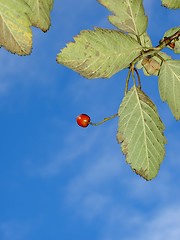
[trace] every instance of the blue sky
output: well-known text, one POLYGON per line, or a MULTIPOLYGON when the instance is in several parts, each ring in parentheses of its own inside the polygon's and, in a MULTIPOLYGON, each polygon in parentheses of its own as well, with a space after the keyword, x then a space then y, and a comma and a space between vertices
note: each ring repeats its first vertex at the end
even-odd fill
MULTIPOLYGON (((168 140, 166 147, 166 156, 157 178, 148 182, 134 174, 126 163, 116 139, 117 118, 98 127, 79 128, 74 120, 79 113, 88 113, 94 122, 116 113, 122 99, 127 71, 123 71, 108 79, 87 80, 71 70, 56 63, 56 54, 76 35, 83 29, 91 29, 95 26, 112 28, 107 19, 109 12, 94 0, 83 1, 79 0, 56 1, 51 15, 52 27, 46 34, 37 29, 33 28, 33 51, 30 56, 24 57, 13 55, 1 48, 0 67, 0 117, 1 121, 0 130, 0 194, 0 240, 7 240, 60 240, 93 240, 145 240, 180 239, 180 192, 179 188, 180 180, 180 167, 179 148, 180 124, 175 120, 166 104, 161 102, 158 91, 156 77, 149 78, 142 75, 142 84, 144 90, 157 106, 160 115, 166 127, 165 135, 168 140)), ((145 10, 149 17, 149 23, 148 32, 152 38, 153 44, 157 45, 166 30, 179 25, 180 10, 173 11, 160 7, 160 1, 154 0, 145 0, 145 10)), ((175 57, 169 49, 167 53, 180 60, 179 55, 175 57)))

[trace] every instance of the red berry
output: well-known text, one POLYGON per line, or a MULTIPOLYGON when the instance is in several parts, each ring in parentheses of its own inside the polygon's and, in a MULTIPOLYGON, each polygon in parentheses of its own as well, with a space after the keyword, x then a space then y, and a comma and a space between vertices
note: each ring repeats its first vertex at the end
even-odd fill
POLYGON ((76 121, 79 126, 84 127, 84 128, 88 126, 90 122, 90 117, 86 114, 79 114, 81 115, 77 116, 76 121))

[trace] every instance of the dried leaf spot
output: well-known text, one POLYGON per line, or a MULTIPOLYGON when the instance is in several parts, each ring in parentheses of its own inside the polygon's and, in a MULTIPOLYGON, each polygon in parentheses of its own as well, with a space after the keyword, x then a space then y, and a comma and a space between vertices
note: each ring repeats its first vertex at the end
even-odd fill
POLYGON ((98 51, 97 50, 95 54, 97 57, 100 56, 100 52, 98 51))
POLYGON ((90 43, 88 41, 84 46, 85 49, 88 49, 90 47, 90 43))
POLYGON ((122 146, 122 150, 125 156, 126 155, 128 154, 128 145, 127 141, 123 141, 122 146))
POLYGON ((71 68, 76 71, 83 76, 90 79, 95 78, 109 78, 117 72, 129 66, 130 62, 139 55, 142 49, 141 45, 139 43, 129 36, 116 30, 109 30, 105 29, 95 28, 95 30, 87 31, 82 31, 75 39, 74 37, 75 42, 73 45, 69 43, 66 48, 62 49, 57 58, 57 62, 71 68), (88 67, 85 66, 84 63, 87 59, 88 63, 88 67), (126 58, 123 56, 129 56, 126 58), (92 72, 94 74, 88 74, 92 72))

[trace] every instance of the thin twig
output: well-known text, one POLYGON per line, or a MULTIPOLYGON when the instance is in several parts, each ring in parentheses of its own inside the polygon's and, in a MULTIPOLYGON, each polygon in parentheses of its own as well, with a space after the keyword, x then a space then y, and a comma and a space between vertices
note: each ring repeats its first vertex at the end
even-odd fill
POLYGON ((91 122, 89 124, 93 125, 91 126, 96 126, 100 125, 105 122, 114 118, 119 115, 118 114, 118 113, 115 114, 109 117, 105 118, 100 122, 95 123, 91 122))
POLYGON ((131 68, 132 73, 132 77, 134 84, 135 86, 136 84, 136 80, 134 74, 134 68, 135 70, 134 66, 134 64, 131 68))
POLYGON ((128 74, 126 79, 125 92, 125 96, 127 94, 128 90, 129 81, 131 73, 131 68, 129 68, 128 74))
POLYGON ((177 32, 168 37, 165 37, 161 40, 160 41, 159 45, 158 45, 155 47, 150 48, 144 47, 139 56, 135 58, 131 64, 132 65, 134 65, 139 61, 148 56, 152 57, 153 56, 163 49, 164 48, 172 41, 174 40, 175 41, 179 40, 180 36, 180 30, 177 31, 177 32))
POLYGON ((137 69, 134 67, 134 69, 138 78, 138 83, 140 90, 141 88, 141 83, 139 74, 137 69))

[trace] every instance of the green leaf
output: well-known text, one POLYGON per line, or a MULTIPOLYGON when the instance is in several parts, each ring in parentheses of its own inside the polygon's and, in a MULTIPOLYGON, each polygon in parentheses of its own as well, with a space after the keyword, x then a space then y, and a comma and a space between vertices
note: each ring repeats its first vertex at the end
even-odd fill
POLYGON ((90 79, 95 78, 108 78, 119 71, 123 69, 128 67, 131 62, 139 55, 142 49, 138 42, 129 36, 125 34, 115 30, 110 30, 98 28, 94 30, 88 30, 82 31, 79 35, 74 38, 75 42, 68 43, 66 48, 63 49, 57 56, 57 62, 66 66, 81 74, 83 76, 90 79))
POLYGON ((140 43, 140 44, 144 49, 144 51, 147 47, 147 50, 152 47, 152 43, 150 38, 147 32, 144 32, 141 36, 137 36, 131 33, 127 34, 130 36, 140 43))
POLYGON ((37 27, 41 29, 41 30, 45 32, 49 29, 50 25, 50 12, 53 6, 53 0, 26 0, 24 1, 28 4, 32 11, 31 11, 29 15, 32 25, 37 27))
MULTIPOLYGON (((169 37, 178 31, 180 31, 180 27, 175 27, 177 28, 172 28, 165 32, 164 36, 162 37, 169 37)), ((171 49, 176 53, 178 53, 176 54, 180 53, 180 37, 178 41, 175 41, 175 46, 173 50, 170 46, 166 46, 171 49)))
POLYGON ((32 32, 30 27, 33 25, 39 27, 45 31, 49 28, 50 24, 49 20, 49 16, 48 14, 52 6, 52 0, 44 0, 46 1, 38 0, 34 1, 34 0, 29 1, 27 0, 1 0, 0 3, 0 46, 2 46, 13 53, 21 55, 27 55, 31 53, 32 47, 32 32))
POLYGON ((178 120, 180 119, 180 60, 168 60, 163 62, 159 75, 158 83, 159 85, 159 90, 162 101, 166 101, 168 104, 175 118, 178 120))
POLYGON ((162 1, 162 5, 168 8, 173 9, 171 8, 175 9, 180 8, 180 0, 160 0, 162 1))
POLYGON ((148 180, 155 178, 158 172, 160 165, 164 158, 165 154, 165 150, 164 145, 166 142, 163 132, 164 130, 164 126, 158 115, 157 109, 154 104, 144 92, 135 86, 133 86, 129 92, 125 96, 121 104, 118 112, 120 120, 119 119, 117 138, 118 142, 121 143, 121 147, 123 152, 126 156, 126 161, 131 167, 133 171, 134 171, 145 179, 148 180))
POLYGON ((5 47, 5 48, 13 53, 16 53, 20 55, 25 55, 30 54, 32 45, 32 33, 30 27, 31 24, 27 15, 28 14, 29 14, 30 10, 26 3, 22 0, 1 0, 0 3, 0 45, 5 47))
POLYGON ((140 37, 140 41, 142 46, 145 48, 151 48, 152 47, 152 43, 150 38, 147 32, 144 32, 140 37))
POLYGON ((109 21, 115 26, 121 30, 125 32, 132 33, 138 36, 139 36, 145 32, 147 27, 148 21, 147 16, 145 16, 142 0, 98 0, 101 4, 111 11, 114 14, 111 16, 109 16, 109 21))

